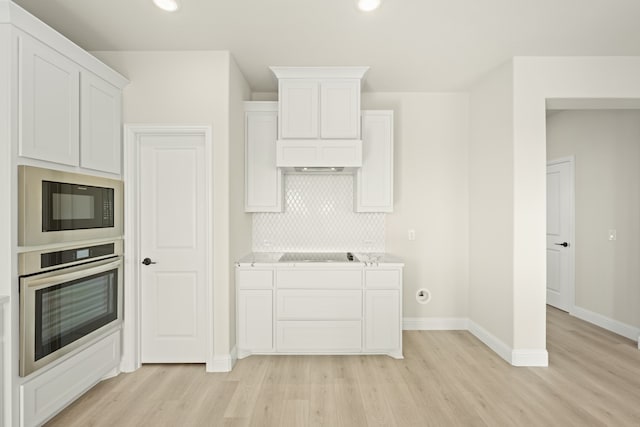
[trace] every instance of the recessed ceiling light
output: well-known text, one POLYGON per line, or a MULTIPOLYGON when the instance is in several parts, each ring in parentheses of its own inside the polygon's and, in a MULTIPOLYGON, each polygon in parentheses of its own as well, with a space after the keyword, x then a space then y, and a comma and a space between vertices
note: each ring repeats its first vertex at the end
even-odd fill
POLYGON ((180 5, 179 0, 153 0, 153 3, 158 7, 166 11, 172 12, 177 11, 180 7, 180 5))
POLYGON ((356 0, 358 8, 363 11, 372 11, 376 9, 381 5, 382 1, 383 0, 356 0))

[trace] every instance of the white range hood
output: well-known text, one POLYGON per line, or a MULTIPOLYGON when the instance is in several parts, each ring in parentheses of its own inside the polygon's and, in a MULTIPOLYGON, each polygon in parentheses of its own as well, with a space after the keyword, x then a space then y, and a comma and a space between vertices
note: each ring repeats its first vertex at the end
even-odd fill
POLYGON ((362 140, 277 140, 276 145, 276 166, 287 171, 306 172, 347 172, 352 171, 362 166, 362 140))

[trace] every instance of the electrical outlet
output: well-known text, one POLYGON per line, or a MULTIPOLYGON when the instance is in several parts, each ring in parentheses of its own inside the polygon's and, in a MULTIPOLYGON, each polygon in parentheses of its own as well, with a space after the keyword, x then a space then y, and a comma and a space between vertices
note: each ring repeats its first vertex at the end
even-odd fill
POLYGON ((616 241, 617 239, 617 230, 615 229, 612 229, 608 230, 608 240, 611 241, 616 241))
POLYGON ((410 241, 414 241, 416 238, 416 234, 415 229, 409 229, 408 232, 408 240, 410 241))

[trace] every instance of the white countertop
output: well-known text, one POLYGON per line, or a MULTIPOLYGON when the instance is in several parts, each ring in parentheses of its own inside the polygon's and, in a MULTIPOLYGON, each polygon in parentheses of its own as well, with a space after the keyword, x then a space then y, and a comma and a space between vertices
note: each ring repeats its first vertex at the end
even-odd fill
POLYGON ((342 262, 297 262, 293 261, 285 262, 279 261, 285 253, 281 252, 253 252, 244 256, 236 262, 238 265, 243 266, 251 265, 256 266, 273 266, 273 264, 292 266, 343 266, 348 265, 355 266, 364 264, 367 265, 376 265, 380 264, 400 266, 404 266, 404 262, 397 257, 387 253, 362 253, 354 252, 353 254, 360 261, 342 262))

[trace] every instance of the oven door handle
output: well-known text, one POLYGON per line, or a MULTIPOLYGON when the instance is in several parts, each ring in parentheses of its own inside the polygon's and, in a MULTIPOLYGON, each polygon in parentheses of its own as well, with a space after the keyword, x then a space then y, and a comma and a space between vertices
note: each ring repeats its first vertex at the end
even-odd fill
POLYGON ((33 288, 42 286, 49 287, 62 283, 71 281, 103 272, 118 268, 122 265, 122 259, 118 258, 117 260, 96 266, 88 268, 84 265, 75 267, 73 272, 64 273, 52 275, 46 274, 47 277, 27 279, 25 284, 30 288, 33 288))

